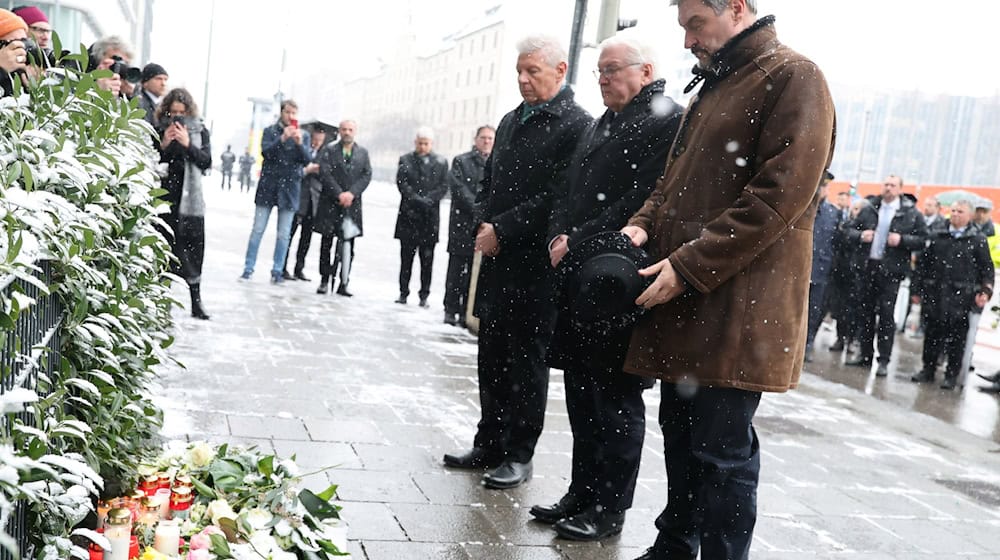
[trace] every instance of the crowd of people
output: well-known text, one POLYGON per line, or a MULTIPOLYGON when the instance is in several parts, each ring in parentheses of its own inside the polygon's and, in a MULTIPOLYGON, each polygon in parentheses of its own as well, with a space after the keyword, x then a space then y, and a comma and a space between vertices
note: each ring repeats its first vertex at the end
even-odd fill
MULTIPOLYGON (((443 456, 447 468, 482 470, 484 487, 507 491, 532 478, 532 460, 545 417, 550 367, 563 369, 574 446, 569 486, 558 502, 531 506, 531 515, 568 540, 598 541, 621 532, 635 490, 645 430, 643 392, 660 380, 660 420, 668 486, 654 544, 639 558, 748 558, 756 517, 761 445, 752 424, 762 393, 795 389, 823 318, 829 311, 837 321, 836 351, 852 351, 845 362, 886 375, 897 327, 893 315, 900 282, 910 276, 925 335, 923 366, 913 381, 931 381, 942 358, 947 362, 942 388, 956 386, 970 317, 991 298, 994 268, 986 238, 997 236, 976 209, 981 201, 957 200, 944 217, 930 198, 921 213, 898 176, 886 177, 881 196, 861 199, 840 192, 832 205, 825 192, 835 139, 834 106, 823 74, 815 64, 778 41, 773 16, 758 17, 755 0, 674 0, 688 49, 698 60, 686 92, 699 88, 686 112, 667 96, 654 51, 636 36, 622 33, 600 43, 596 77, 606 110, 595 119, 576 103, 566 82, 567 54, 557 39, 534 35, 517 43, 517 83, 523 101, 494 126, 478 127, 472 149, 449 162, 433 150, 434 129, 417 129, 412 150, 400 156, 396 177, 400 198, 394 233, 400 244, 399 304, 408 304, 414 259, 420 260, 419 306, 428 308, 442 197, 451 196, 443 322, 462 325, 471 299, 480 322, 478 345, 480 416, 471 447, 443 456), (483 255, 474 294, 469 293, 475 252, 483 255)), ((276 209, 276 240, 269 281, 307 280, 306 260, 313 232, 321 234, 318 294, 352 295, 349 287, 355 240, 363 234, 362 197, 373 176, 368 153, 357 141, 358 123, 344 119, 333 140, 323 126, 299 127, 297 103, 285 99, 277 122, 263 131, 254 218, 240 279, 251 280, 272 209, 276 209), (290 239, 301 231, 292 271, 288 270, 290 239)), ((139 99, 157 133, 178 272, 190 286, 193 316, 207 320, 199 289, 204 247, 203 172, 212 165, 210 137, 187 90, 169 89, 166 69, 149 63, 134 86, 116 73, 101 86, 139 99)), ((132 59, 126 44, 110 38, 91 49, 100 67, 132 59)), ((235 156, 228 146, 222 158, 222 188, 230 188, 235 156)), ((250 188, 250 151, 238 158, 240 188, 250 188)), ((13 30, 0 25, 0 39, 26 40, 28 24, 13 30)), ((0 67, 24 57, 18 50, 0 49, 0 67)))

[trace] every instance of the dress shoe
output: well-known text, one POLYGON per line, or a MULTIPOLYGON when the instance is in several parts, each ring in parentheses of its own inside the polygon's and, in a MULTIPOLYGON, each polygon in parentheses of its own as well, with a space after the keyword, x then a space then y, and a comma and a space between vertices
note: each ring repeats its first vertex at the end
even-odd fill
POLYGON ((294 274, 294 279, 301 281, 308 282, 312 281, 309 277, 305 276, 303 272, 301 271, 296 271, 294 274))
POLYGON ((625 518, 625 513, 600 512, 595 505, 582 512, 569 518, 558 521, 554 526, 556 533, 561 537, 572 540, 581 541, 596 541, 621 533, 625 518))
POLYGON ((1000 393, 1000 380, 998 380, 985 387, 981 387, 980 390, 987 393, 1000 393))
POLYGON ((871 367, 872 363, 872 359, 864 357, 858 357, 845 361, 845 366, 860 367, 871 367))
POLYGON ((462 454, 445 454, 443 458, 444 464, 449 467, 464 469, 475 469, 492 468, 498 465, 501 461, 499 457, 488 452, 481 448, 475 448, 462 454))
POLYGON ((590 505, 588 501, 582 498, 572 494, 565 494, 557 503, 550 505, 535 505, 530 508, 530 513, 539 521, 547 523, 554 523, 582 512, 590 505))
POLYGON ((829 351, 840 352, 844 350, 845 346, 843 339, 839 339, 839 340, 829 347, 829 351))
POLYGON ((533 470, 531 462, 523 463, 516 462, 508 459, 503 462, 495 469, 483 476, 483 485, 492 489, 509 489, 517 487, 531 478, 533 470))
POLYGON ((952 390, 956 388, 957 384, 957 375, 948 375, 946 374, 940 386, 941 389, 952 390))
POLYGON ((318 294, 328 294, 328 287, 330 284, 330 280, 328 276, 321 276, 320 284, 316 292, 318 294))
POLYGON ((876 370, 876 377, 888 377, 888 371, 887 364, 879 363, 876 370))
POLYGON ((282 278, 285 280, 291 281, 295 281, 297 278, 291 274, 290 274, 287 270, 282 272, 282 278))
POLYGON ((429 305, 426 297, 422 297, 419 301, 419 307, 424 308, 429 308, 429 305))
POLYGON ((918 383, 929 383, 934 381, 935 377, 935 371, 924 368, 919 372, 911 377, 911 381, 918 383))
POLYGON ((991 375, 975 374, 980 378, 989 382, 994 383, 1000 381, 1000 371, 999 371, 991 375))
POLYGON ((449 312, 445 312, 444 317, 444 323, 450 325, 454 326, 458 324, 457 314, 449 312))
POLYGON ((336 292, 339 295, 347 297, 353 297, 353 293, 349 292, 345 284, 340 284, 336 292))
POLYGON ((407 296, 403 295, 400 295, 395 301, 395 303, 405 305, 407 302, 407 296))

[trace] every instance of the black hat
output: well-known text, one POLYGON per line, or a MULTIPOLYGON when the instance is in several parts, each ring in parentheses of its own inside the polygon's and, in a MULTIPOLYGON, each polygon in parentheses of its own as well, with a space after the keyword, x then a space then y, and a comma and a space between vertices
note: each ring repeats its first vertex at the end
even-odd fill
POLYGON ((633 245, 629 237, 618 231, 609 231, 588 237, 575 244, 560 263, 557 269, 557 285, 560 289, 561 307, 570 313, 570 319, 574 324, 590 329, 611 330, 629 327, 645 312, 644 308, 635 304, 635 299, 652 283, 653 277, 641 277, 637 271, 650 265, 651 259, 645 251, 633 245))
POLYGON ((149 63, 142 69, 140 81, 142 83, 146 82, 157 76, 162 75, 168 76, 168 74, 164 68, 160 65, 155 63, 149 63))

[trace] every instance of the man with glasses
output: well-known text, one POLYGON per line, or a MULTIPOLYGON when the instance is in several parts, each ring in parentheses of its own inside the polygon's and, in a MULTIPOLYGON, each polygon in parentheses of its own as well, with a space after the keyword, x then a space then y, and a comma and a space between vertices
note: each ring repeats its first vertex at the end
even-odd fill
POLYGON ((903 180, 895 175, 890 175, 884 180, 882 195, 871 200, 871 205, 863 209, 846 233, 847 243, 860 249, 869 256, 862 271, 859 317, 858 339, 860 343, 859 356, 847 361, 845 365, 868 368, 873 365, 876 334, 878 341, 877 377, 887 376, 895 335, 894 309, 900 283, 911 269, 911 252, 923 250, 928 231, 926 222, 912 199, 902 196, 903 180))
POLYGON ((51 46, 52 28, 46 16, 42 10, 36 7, 30 6, 21 6, 13 9, 12 11, 23 19, 28 27, 29 33, 39 47, 45 51, 51 50, 51 46))

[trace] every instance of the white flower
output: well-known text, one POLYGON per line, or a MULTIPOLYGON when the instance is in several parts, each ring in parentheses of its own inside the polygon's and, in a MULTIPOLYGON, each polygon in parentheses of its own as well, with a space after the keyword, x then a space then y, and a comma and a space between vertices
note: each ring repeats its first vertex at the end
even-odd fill
POLYGON ((213 525, 218 525, 220 519, 225 518, 232 519, 236 519, 237 515, 236 514, 226 500, 216 500, 209 503, 206 514, 211 520, 213 525))
POLYGON ((283 519, 277 524, 276 524, 273 530, 277 535, 282 537, 286 537, 290 535, 293 529, 291 525, 287 519, 283 519))
POLYGON ((268 531, 257 531, 250 536, 249 542, 258 553, 266 557, 274 550, 281 550, 273 536, 268 531))
POLYGON ((206 466, 216 457, 216 450, 211 446, 204 442, 198 442, 189 449, 186 453, 185 459, 187 463, 196 468, 201 468, 206 466))
POLYGON ((301 473, 299 466, 295 462, 290 459, 286 459, 279 462, 279 467, 283 468, 287 474, 291 477, 298 477, 301 473))
POLYGON ((294 553, 282 550, 280 548, 275 550, 271 552, 270 560, 297 560, 297 555, 294 553))
POLYGON ((263 529, 272 521, 273 516, 269 511, 259 508, 255 508, 247 512, 247 521, 249 524, 255 531, 263 529))

